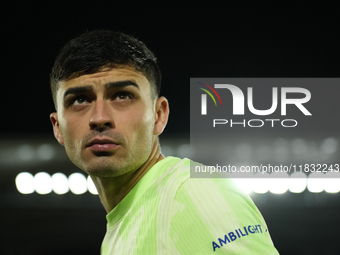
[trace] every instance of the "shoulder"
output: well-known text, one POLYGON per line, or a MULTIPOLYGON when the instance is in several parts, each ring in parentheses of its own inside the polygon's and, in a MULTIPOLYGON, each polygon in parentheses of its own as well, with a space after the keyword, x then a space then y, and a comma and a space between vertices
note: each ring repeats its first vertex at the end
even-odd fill
POLYGON ((171 157, 172 161, 173 159, 172 164, 167 166, 167 169, 164 173, 163 177, 167 177, 172 176, 177 179, 178 184, 176 197, 186 195, 190 196, 191 198, 200 197, 199 201, 204 202, 201 200, 208 197, 211 202, 211 198, 215 198, 221 202, 219 198, 225 198, 223 199, 229 201, 232 203, 234 199, 246 200, 252 203, 252 201, 248 194, 243 191, 236 183, 234 180, 227 175, 222 173, 215 173, 211 174, 202 172, 198 173, 194 170, 198 167, 205 167, 203 164, 190 160, 186 158, 182 159, 171 157))
POLYGON ((245 214, 257 214, 262 217, 249 195, 242 190, 236 183, 234 180, 226 176, 223 177, 219 176, 215 176, 212 178, 202 178, 198 175, 192 175, 192 176, 184 180, 181 185, 177 190, 176 199, 183 201, 191 201, 197 210, 201 210, 198 208, 209 208, 210 210, 219 211, 219 215, 230 216, 232 215, 237 218, 245 214))
POLYGON ((160 181, 168 180, 171 178, 176 179, 177 187, 177 196, 187 195, 191 197, 195 197, 200 196, 201 198, 212 197, 218 197, 222 196, 229 200, 235 199, 237 197, 251 201, 250 197, 227 175, 216 173, 211 174, 194 172, 196 167, 205 167, 204 165, 186 158, 182 159, 174 157, 167 157, 164 161, 162 165, 158 166, 163 168, 163 173, 159 180, 160 181))
POLYGON ((216 174, 208 175, 212 178, 205 178, 208 176, 189 172, 197 166, 202 166, 202 164, 186 159, 181 159, 172 157, 163 162, 165 167, 164 172, 161 177, 157 180, 157 190, 168 199, 168 205, 171 209, 173 214, 179 216, 178 218, 195 215, 205 222, 210 226, 213 224, 217 225, 221 223, 225 224, 238 226, 238 223, 242 222, 244 218, 253 219, 258 222, 263 220, 262 216, 257 208, 248 194, 243 191, 235 182, 234 180, 225 175, 216 174), (214 217, 211 217, 212 212, 217 213, 214 217))
POLYGON ((229 254, 277 254, 272 242, 265 222, 261 214, 248 194, 238 187, 236 183, 230 178, 215 178, 202 178, 198 175, 189 175, 187 179, 182 179, 181 185, 178 187, 171 210, 171 227, 170 232, 172 245, 173 249, 183 252, 193 252, 199 249, 207 252, 232 252, 229 254))

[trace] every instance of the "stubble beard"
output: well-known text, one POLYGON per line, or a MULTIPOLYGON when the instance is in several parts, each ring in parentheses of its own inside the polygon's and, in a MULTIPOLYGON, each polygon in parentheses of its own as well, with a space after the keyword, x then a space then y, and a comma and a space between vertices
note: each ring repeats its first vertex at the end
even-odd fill
POLYGON ((117 177, 125 174, 134 172, 136 170, 141 167, 148 158, 148 154, 141 158, 142 155, 136 156, 132 155, 124 155, 124 157, 119 157, 118 155, 104 156, 93 158, 89 161, 82 161, 83 163, 82 169, 87 173, 94 176, 99 177, 117 177))
POLYGON ((98 153, 97 155, 90 153, 90 155, 84 155, 81 148, 74 153, 67 153, 70 155, 76 155, 73 159, 70 157, 71 161, 79 168, 88 174, 91 175, 104 178, 107 177, 117 177, 125 174, 134 172, 142 166, 148 159, 151 153, 153 146, 153 134, 151 135, 144 135, 141 140, 134 144, 129 148, 125 148, 122 144, 118 151, 112 154, 98 153))

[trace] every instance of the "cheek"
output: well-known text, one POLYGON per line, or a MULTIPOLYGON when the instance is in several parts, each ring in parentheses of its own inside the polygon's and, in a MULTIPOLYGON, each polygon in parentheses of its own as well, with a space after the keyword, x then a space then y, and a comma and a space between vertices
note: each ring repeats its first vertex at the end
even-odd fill
POLYGON ((147 135, 145 134, 153 133, 154 120, 154 116, 153 111, 150 110, 146 111, 135 111, 128 115, 128 117, 124 118, 124 125, 120 128, 118 127, 119 123, 118 121, 117 124, 117 128, 120 129, 124 132, 121 128, 123 128, 130 131, 129 133, 140 136, 142 134, 147 135))
POLYGON ((149 110, 145 111, 143 115, 141 115, 141 121, 144 125, 149 127, 150 126, 152 125, 153 127, 154 121, 154 114, 152 110, 148 109, 149 110))
POLYGON ((72 118, 72 120, 65 120, 61 123, 60 124, 60 128, 64 138, 65 146, 69 147, 73 147, 73 143, 77 144, 79 141, 80 137, 77 137, 81 135, 82 131, 81 128, 83 126, 79 124, 82 123, 75 118, 72 118))

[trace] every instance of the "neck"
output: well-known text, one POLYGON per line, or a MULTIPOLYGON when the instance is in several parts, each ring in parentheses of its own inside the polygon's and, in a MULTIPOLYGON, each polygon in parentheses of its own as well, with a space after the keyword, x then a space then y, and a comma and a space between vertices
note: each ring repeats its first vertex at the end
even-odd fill
POLYGON ((161 153, 157 136, 154 141, 152 150, 150 155, 146 162, 138 169, 134 172, 125 174, 117 177, 107 178, 103 178, 90 175, 98 191, 99 196, 104 207, 107 213, 114 209, 118 204, 132 189, 151 167, 159 161, 165 158, 161 153))

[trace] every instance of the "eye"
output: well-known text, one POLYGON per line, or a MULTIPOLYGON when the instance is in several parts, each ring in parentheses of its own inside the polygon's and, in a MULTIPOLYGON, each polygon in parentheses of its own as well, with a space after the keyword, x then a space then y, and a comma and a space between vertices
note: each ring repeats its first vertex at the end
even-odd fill
POLYGON ((116 93, 113 97, 114 100, 123 100, 132 99, 133 96, 129 93, 125 92, 118 92, 120 93, 116 93))
POLYGON ((75 98, 74 99, 72 103, 74 105, 82 105, 86 103, 87 102, 89 101, 83 96, 80 96, 75 98))

